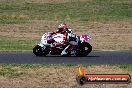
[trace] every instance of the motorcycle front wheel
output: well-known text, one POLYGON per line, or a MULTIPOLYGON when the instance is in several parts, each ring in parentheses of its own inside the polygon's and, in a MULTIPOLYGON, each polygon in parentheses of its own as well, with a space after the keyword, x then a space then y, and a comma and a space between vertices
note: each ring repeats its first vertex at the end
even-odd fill
POLYGON ((42 49, 44 48, 38 45, 36 45, 33 49, 33 53, 37 56, 46 56, 48 53, 48 51, 42 49))

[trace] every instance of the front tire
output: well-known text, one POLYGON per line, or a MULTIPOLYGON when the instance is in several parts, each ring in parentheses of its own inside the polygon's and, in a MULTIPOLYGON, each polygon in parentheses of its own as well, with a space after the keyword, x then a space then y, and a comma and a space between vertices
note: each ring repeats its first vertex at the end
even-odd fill
POLYGON ((45 56, 49 53, 43 52, 46 51, 42 49, 44 48, 38 45, 36 45, 33 49, 33 53, 37 56, 45 56))

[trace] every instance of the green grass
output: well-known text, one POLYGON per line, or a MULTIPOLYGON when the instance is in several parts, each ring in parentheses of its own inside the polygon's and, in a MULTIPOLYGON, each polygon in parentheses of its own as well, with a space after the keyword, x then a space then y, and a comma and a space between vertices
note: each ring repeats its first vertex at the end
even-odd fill
POLYGON ((33 46, 37 44, 37 40, 39 43, 39 40, 35 39, 19 38, 18 38, 10 37, 12 38, 8 37, 1 37, 0 40, 0 50, 21 50, 19 51, 24 50, 32 50, 33 47, 35 47, 33 46))
MULTIPOLYGON (((31 72, 29 75, 28 71, 27 73, 28 69, 31 69, 35 71, 37 69, 44 68, 42 69, 49 68, 47 69, 53 68, 57 68, 55 69, 66 67, 70 67, 75 68, 76 71, 77 66, 76 65, 68 64, 0 64, 0 76, 8 77, 15 78, 13 77, 17 78, 15 77, 27 76, 31 76, 31 72)), ((115 66, 118 67, 114 69, 118 69, 117 70, 119 69, 117 68, 129 71, 132 71, 132 65, 103 65, 106 66, 113 66, 111 67, 115 66)), ((84 65, 86 66, 82 65, 84 68, 89 68, 93 66, 95 65, 84 65)))
MULTIPOLYGON (((9 77, 14 78, 24 76, 29 76, 31 75, 26 72, 23 70, 29 69, 33 69, 33 70, 41 68, 47 68, 52 67, 57 68, 61 66, 63 67, 63 66, 65 67, 69 67, 69 64, 57 64, 59 65, 51 64, 50 65, 44 64, 0 64, 0 76, 9 77), (16 68, 18 69, 15 69, 16 68)), ((74 65, 70 65, 70 67, 72 66, 74 65)))
POLYGON ((118 65, 119 68, 127 70, 132 71, 132 64, 127 64, 123 65, 118 65))
POLYGON ((18 72, 12 68, 18 65, 8 64, 4 64, 6 65, 0 65, 1 69, 0 70, 0 76, 9 77, 13 77, 13 78, 15 77, 19 77, 25 75, 25 73, 23 72, 18 72))
POLYGON ((28 22, 29 19, 26 15, 18 14, 6 13, 2 12, 4 13, 0 13, 0 23, 5 24, 17 24, 24 23, 28 22))
POLYGON ((26 23, 27 21, 26 20, 22 20, 10 19, 0 19, 0 23, 5 24, 15 24, 26 23))
MULTIPOLYGON (((24 19, 33 20, 54 20, 56 15, 58 20, 64 19, 62 20, 67 20, 67 18, 71 18, 68 20, 72 20, 89 21, 95 20, 93 21, 106 21, 117 20, 132 19, 132 2, 128 0, 97 0, 79 1, 63 3, 32 3, 27 1, 19 0, 9 0, 11 1, 6 0, 4 1, 0 1, 0 9, 1 15, 5 14, 10 16, 13 14, 18 15, 22 14, 28 18, 24 18, 24 19)), ((8 21, 2 17, 0 19, 0 23, 17 23, 18 19, 17 16, 15 19, 14 17, 12 21, 11 22, 9 18, 9 21, 8 21), (5 21, 2 21, 3 20, 5 21)), ((19 19, 19 21, 21 20, 23 19, 19 19)))

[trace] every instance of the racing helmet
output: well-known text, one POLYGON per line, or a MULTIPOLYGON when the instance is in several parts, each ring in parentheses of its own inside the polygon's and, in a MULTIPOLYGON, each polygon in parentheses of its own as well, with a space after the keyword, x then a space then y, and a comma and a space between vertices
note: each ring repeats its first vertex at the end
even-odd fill
POLYGON ((58 29, 61 33, 62 32, 66 31, 67 27, 67 25, 63 23, 62 23, 58 25, 58 29))

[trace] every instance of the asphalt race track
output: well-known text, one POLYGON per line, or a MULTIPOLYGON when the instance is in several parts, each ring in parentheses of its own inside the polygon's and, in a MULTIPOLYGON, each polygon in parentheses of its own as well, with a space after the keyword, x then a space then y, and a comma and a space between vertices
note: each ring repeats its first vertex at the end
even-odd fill
POLYGON ((0 63, 3 64, 14 64, 12 63, 19 64, 132 64, 132 51, 93 51, 86 57, 67 57, 55 56, 39 57, 35 56, 32 52, 0 52, 0 63))

